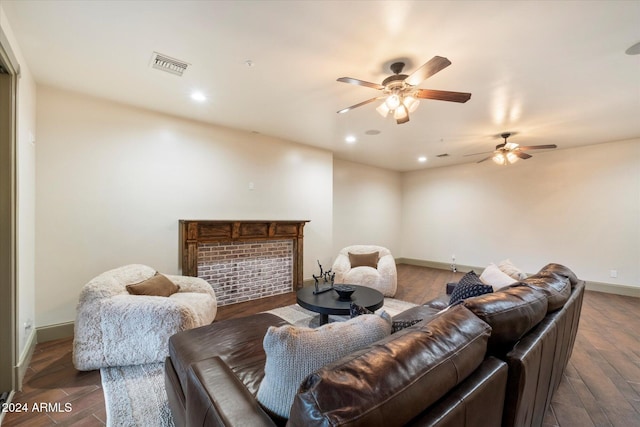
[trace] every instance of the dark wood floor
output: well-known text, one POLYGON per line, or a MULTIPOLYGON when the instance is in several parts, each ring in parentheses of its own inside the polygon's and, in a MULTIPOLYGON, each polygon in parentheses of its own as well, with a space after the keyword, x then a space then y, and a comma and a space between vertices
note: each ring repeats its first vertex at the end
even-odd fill
MULTIPOLYGON (((587 291, 585 295, 579 329, 573 354, 563 379, 545 419, 544 427, 558 426, 565 427, 606 426, 627 427, 640 425, 640 299, 587 291)), ((102 426, 107 423, 99 371, 81 372, 75 370, 71 362, 72 341, 70 338, 38 344, 25 378, 23 390, 15 395, 14 402, 28 403, 30 413, 7 413, 2 426, 102 426), (31 413, 33 403, 57 403, 63 408, 65 403, 71 403, 73 411, 66 413, 31 413)), ((445 283, 456 280, 462 274, 422 267, 398 265, 399 290, 395 298, 420 304, 444 294, 445 283)), ((292 293, 271 298, 219 308, 216 320, 243 316, 296 302, 292 293)))

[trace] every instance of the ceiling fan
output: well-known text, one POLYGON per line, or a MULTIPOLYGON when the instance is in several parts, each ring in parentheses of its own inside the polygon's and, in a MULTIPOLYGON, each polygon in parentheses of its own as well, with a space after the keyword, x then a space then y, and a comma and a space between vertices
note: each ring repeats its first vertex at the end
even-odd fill
POLYGON ((356 104, 338 111, 340 114, 381 99, 386 99, 376 110, 385 118, 391 112, 399 125, 409 121, 409 113, 415 111, 419 103, 419 99, 430 99, 463 103, 467 102, 472 97, 470 93, 457 92, 423 89, 419 89, 415 86, 452 64, 447 58, 436 56, 410 74, 401 74, 405 64, 404 62, 396 62, 390 65, 390 69, 395 74, 383 80, 381 84, 373 83, 349 77, 341 77, 336 81, 368 87, 382 91, 383 95, 356 104))
MULTIPOLYGON (((500 137, 504 138, 504 142, 497 145, 495 151, 493 151, 491 156, 486 157, 477 162, 478 163, 491 159, 496 163, 502 165, 507 165, 512 164, 521 159, 525 160, 531 158, 532 156, 524 151, 540 149, 554 149, 558 146, 554 144, 530 146, 520 146, 515 143, 508 142, 507 138, 511 136, 511 133, 502 133, 500 137)), ((468 154, 464 156, 472 156, 481 154, 492 153, 490 152, 468 154)))

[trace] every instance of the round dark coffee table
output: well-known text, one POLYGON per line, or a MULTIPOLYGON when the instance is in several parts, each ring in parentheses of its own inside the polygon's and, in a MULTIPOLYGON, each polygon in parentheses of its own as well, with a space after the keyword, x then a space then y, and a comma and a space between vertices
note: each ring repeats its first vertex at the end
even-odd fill
POLYGON ((384 301, 384 297, 382 293, 374 289, 368 287, 356 285, 349 285, 356 289, 352 295, 350 300, 340 300, 337 293, 333 290, 318 294, 312 294, 316 287, 312 286, 304 287, 297 291, 297 302, 301 307, 320 314, 320 325, 328 324, 328 315, 348 315, 350 312, 350 303, 353 302, 370 310, 374 311, 383 306, 384 301))

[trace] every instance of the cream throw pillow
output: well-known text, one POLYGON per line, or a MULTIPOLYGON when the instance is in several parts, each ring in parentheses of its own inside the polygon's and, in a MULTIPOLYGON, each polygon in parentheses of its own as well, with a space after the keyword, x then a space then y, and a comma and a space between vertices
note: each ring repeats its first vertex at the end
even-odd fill
POLYGON ((503 272, 494 264, 494 263, 490 263, 480 276, 480 280, 484 282, 484 283, 493 287, 494 291, 517 282, 517 280, 515 280, 511 277, 503 272))
POLYGON ((528 276, 512 263, 510 259, 506 259, 496 264, 500 270, 514 279, 519 281, 524 279, 528 276))
POLYGON ((347 321, 327 324, 315 329, 289 325, 269 328, 264 338, 263 343, 266 355, 265 374, 257 393, 257 399, 265 408, 282 417, 288 418, 292 403, 302 381, 310 374, 324 366, 350 353, 365 347, 391 334, 391 322, 377 315, 362 315, 347 321))

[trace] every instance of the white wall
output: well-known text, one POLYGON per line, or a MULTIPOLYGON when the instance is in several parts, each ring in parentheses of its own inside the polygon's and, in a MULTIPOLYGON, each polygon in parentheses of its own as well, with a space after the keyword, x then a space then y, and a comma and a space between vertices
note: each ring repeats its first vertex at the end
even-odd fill
POLYGON ((17 285, 17 317, 16 332, 18 339, 18 355, 21 360, 29 335, 34 332, 34 328, 26 330, 23 325, 28 322, 34 323, 35 315, 35 177, 36 170, 35 159, 35 147, 32 141, 32 135, 35 139, 36 119, 36 85, 22 54, 3 9, 0 6, 0 26, 9 42, 9 46, 20 66, 20 76, 18 81, 17 116, 17 144, 16 148, 17 188, 17 256, 18 263, 16 275, 17 285))
POLYGON ((454 253, 460 265, 482 266, 508 257, 517 265, 529 272, 535 272, 549 262, 558 262, 571 268, 580 278, 591 281, 640 287, 640 138, 563 150, 536 153, 533 158, 508 167, 500 167, 491 162, 472 164, 407 173, 403 177, 403 244, 402 253, 404 257, 449 263, 454 253), (618 278, 609 278, 611 269, 617 270, 618 278))
POLYGON ((315 260, 332 252, 332 154, 326 151, 259 135, 185 120, 48 87, 38 86, 37 198, 36 305, 38 326, 73 321, 80 288, 90 279, 105 270, 129 263, 144 263, 167 273, 178 273, 180 269, 178 219, 281 219, 312 220, 305 228, 305 253, 304 276, 309 279, 315 268, 315 260), (254 182, 255 190, 249 190, 249 182, 254 182))
POLYGON ((333 218, 333 234, 334 250, 331 262, 335 259, 335 255, 343 247, 355 244, 375 244, 389 248, 394 256, 398 256, 401 248, 400 239, 402 199, 402 176, 400 172, 391 171, 338 159, 334 159, 333 191, 334 195, 333 218))

